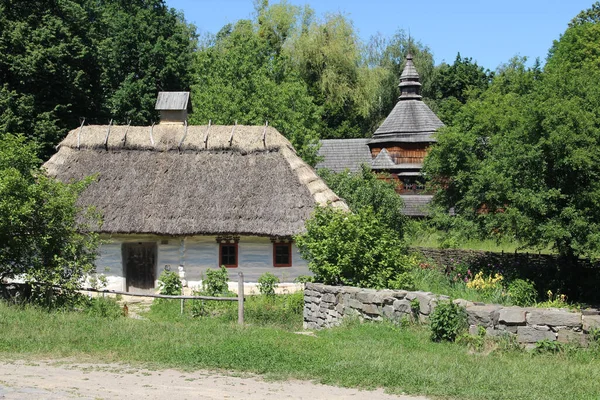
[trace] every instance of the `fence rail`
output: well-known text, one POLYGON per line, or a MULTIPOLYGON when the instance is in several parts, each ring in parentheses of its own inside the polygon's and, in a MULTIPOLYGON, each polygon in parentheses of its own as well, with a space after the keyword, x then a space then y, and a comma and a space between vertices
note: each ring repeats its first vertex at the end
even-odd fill
MULTIPOLYGON (((238 292, 237 297, 226 297, 204 296, 172 295, 168 295, 149 293, 137 293, 112 290, 89 288, 79 288, 75 290, 79 291, 92 292, 106 294, 123 295, 127 296, 168 299, 176 299, 181 300, 181 314, 183 314, 185 300, 197 300, 220 301, 231 301, 229 302, 238 301, 238 324, 243 325, 244 323, 244 287, 243 272, 238 272, 238 292)), ((63 289, 62 287, 53 285, 52 288, 59 289, 63 289)))

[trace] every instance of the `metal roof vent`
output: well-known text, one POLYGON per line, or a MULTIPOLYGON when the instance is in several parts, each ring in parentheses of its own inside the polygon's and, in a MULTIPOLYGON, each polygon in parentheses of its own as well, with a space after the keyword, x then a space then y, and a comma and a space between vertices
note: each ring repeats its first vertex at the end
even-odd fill
POLYGON ((192 109, 190 96, 190 92, 159 92, 156 103, 155 109, 159 111, 161 124, 183 124, 187 120, 188 114, 192 112, 192 109))

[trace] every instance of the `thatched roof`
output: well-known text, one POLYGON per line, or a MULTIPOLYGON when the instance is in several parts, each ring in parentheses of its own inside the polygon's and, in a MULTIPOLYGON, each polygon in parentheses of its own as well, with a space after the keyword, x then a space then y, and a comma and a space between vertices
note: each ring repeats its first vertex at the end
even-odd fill
POLYGON ((64 182, 74 181, 96 173, 97 179, 84 191, 79 200, 81 206, 94 205, 103 215, 102 233, 140 233, 166 235, 220 234, 287 236, 301 232, 315 204, 325 205, 329 202, 336 207, 347 209, 346 205, 333 193, 311 168, 297 156, 289 141, 274 129, 257 126, 192 126, 158 125, 153 127, 136 127, 114 126, 102 126, 88 126, 71 131, 59 146, 59 150, 45 165, 49 174, 64 182))

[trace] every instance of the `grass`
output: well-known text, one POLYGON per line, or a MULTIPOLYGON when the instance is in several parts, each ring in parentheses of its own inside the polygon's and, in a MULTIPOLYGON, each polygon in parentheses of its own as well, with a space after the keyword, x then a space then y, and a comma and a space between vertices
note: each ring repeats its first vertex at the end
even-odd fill
POLYGON ((453 299, 462 299, 477 302, 511 305, 508 297, 502 294, 502 290, 487 292, 479 291, 475 289, 468 288, 465 283, 461 281, 453 282, 443 273, 436 269, 424 269, 416 268, 411 271, 411 276, 413 277, 416 289, 437 294, 450 296, 453 299))
POLYGON ((315 337, 300 335, 272 325, 254 325, 239 327, 234 323, 213 318, 190 318, 174 316, 142 320, 124 318, 108 319, 75 312, 47 312, 34 308, 8 306, 0 302, 0 358, 66 358, 128 363, 151 368, 221 369, 263 374, 271 378, 309 379, 320 383, 365 388, 383 387, 389 391, 461 399, 592 399, 600 392, 600 365, 597 361, 598 351, 577 351, 554 355, 537 355, 521 352, 494 352, 490 354, 472 354, 466 347, 449 343, 431 343, 426 329, 421 327, 400 327, 386 323, 374 324, 350 323, 335 329, 318 331, 315 337))
POLYGON ((513 253, 516 251, 520 253, 528 253, 556 254, 551 248, 539 249, 520 248, 518 243, 508 240, 499 241, 492 239, 481 240, 475 239, 465 239, 459 241, 445 238, 444 234, 440 232, 432 232, 425 229, 418 229, 410 236, 409 245, 413 247, 438 248, 454 248, 468 250, 476 250, 490 252, 500 252, 513 253))
MULTIPOLYGON (((270 297, 266 296, 247 296, 244 305, 244 320, 247 325, 266 325, 276 328, 286 329, 292 331, 302 329, 302 314, 304 302, 303 291, 295 293, 270 297)), ((180 301, 162 301, 154 302, 149 312, 142 315, 155 322, 176 321, 184 321, 192 319, 196 316, 201 315, 200 319, 215 319, 220 322, 233 323, 238 321, 238 302, 213 302, 189 301, 185 303, 184 315, 181 315, 180 301)))

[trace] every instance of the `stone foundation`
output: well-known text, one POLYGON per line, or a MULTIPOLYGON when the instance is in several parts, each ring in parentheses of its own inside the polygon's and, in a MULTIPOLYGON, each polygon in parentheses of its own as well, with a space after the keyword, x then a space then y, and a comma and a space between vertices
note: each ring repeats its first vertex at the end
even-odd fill
MULTIPOLYGON (((448 300, 449 296, 437 295, 428 292, 395 290, 379 290, 340 286, 330 286, 321 284, 307 283, 304 294, 304 329, 321 329, 339 325, 346 316, 356 317, 362 320, 379 321, 385 319, 396 321, 404 319, 426 321, 440 300, 448 300)), ((600 312, 596 310, 577 312, 561 309, 551 309, 510 307, 469 302, 461 299, 453 301, 466 308, 471 333, 476 335, 480 326, 486 329, 488 335, 493 336, 508 334, 516 337, 518 342, 530 345, 540 340, 547 340, 565 342, 574 342, 586 345, 587 335, 592 329, 600 329, 600 312)))

